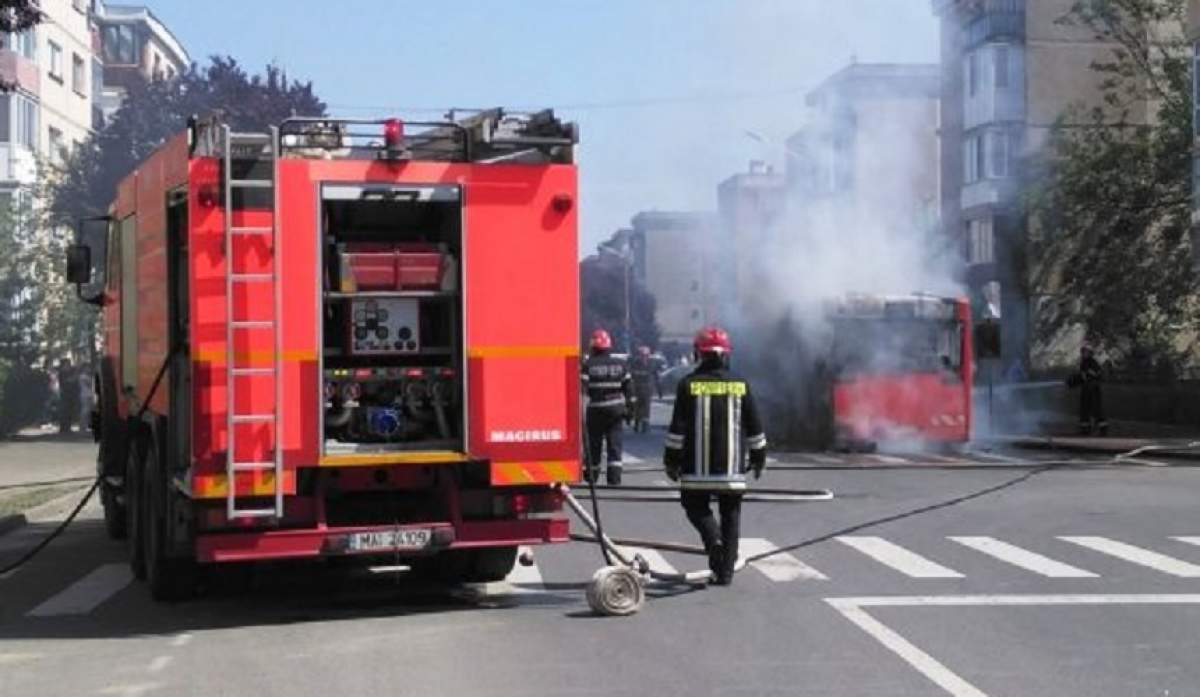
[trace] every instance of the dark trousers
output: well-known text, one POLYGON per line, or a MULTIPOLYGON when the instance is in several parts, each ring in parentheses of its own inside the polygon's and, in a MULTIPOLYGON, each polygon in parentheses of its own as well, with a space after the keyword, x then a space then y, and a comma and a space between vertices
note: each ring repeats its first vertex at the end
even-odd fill
POLYGON ((1106 427, 1106 420, 1104 415, 1101 385, 1098 383, 1086 383, 1081 386, 1080 405, 1080 426, 1089 429, 1095 426, 1106 427))
POLYGON ((635 393, 636 401, 634 413, 634 421, 636 430, 640 431, 644 430, 643 426, 647 426, 650 418, 651 404, 653 397, 652 385, 639 385, 635 387, 635 393))
POLYGON ((719 493, 683 490, 681 494, 681 502, 686 512, 688 519, 700 534, 706 551, 711 551, 718 543, 724 547, 724 561, 726 570, 731 572, 738 558, 738 545, 740 530, 740 512, 742 500, 742 493, 719 493), (710 505, 713 498, 717 499, 720 516, 719 524, 714 516, 710 505))
POLYGON ((622 409, 604 408, 588 408, 586 414, 586 425, 588 436, 588 467, 594 469, 599 467, 605 446, 607 446, 607 465, 620 467, 622 463, 622 445, 624 413, 622 409))

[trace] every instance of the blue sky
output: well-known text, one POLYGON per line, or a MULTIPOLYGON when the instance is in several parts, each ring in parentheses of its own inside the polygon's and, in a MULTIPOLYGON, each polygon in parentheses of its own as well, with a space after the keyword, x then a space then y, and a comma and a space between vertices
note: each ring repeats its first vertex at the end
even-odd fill
POLYGON ((715 184, 753 159, 781 160, 779 147, 750 139, 747 129, 778 143, 804 122, 804 92, 852 60, 898 62, 936 61, 937 27, 927 0, 458 0, 454 2, 393 0, 145 0, 198 61, 212 54, 229 54, 254 70, 273 60, 295 77, 311 81, 334 115, 381 116, 409 108, 495 106, 554 107, 581 125, 581 253, 586 253, 639 210, 715 209, 715 184))

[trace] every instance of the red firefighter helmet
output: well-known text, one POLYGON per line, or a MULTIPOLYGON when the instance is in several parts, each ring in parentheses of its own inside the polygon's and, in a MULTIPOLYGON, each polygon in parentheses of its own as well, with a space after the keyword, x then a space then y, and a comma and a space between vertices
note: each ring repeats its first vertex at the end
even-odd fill
POLYGON ((590 347, 593 350, 599 350, 603 351, 611 349, 612 345, 612 339, 608 332, 602 329, 597 329, 591 334, 590 347))
POLYGON ((732 352, 732 344, 727 332, 718 326, 708 326, 698 332, 694 340, 694 348, 696 353, 701 356, 708 354, 727 355, 732 352))

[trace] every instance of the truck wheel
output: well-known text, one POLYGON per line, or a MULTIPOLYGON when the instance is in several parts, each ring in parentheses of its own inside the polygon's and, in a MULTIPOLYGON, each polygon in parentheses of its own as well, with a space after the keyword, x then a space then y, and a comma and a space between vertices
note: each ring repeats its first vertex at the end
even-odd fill
POLYGON ((473 550, 470 553, 470 564, 464 581, 478 583, 501 581, 512 571, 517 557, 517 547, 502 547, 473 550))
POLYGON ((164 473, 160 469, 155 446, 151 442, 146 449, 142 480, 142 499, 146 533, 143 541, 145 546, 144 559, 146 578, 153 599, 157 601, 179 601, 191 596, 195 586, 194 565, 190 559, 173 559, 167 555, 167 497, 169 493, 164 473))
POLYGON ((117 540, 125 539, 128 534, 127 508, 118 501, 117 491, 108 482, 102 482, 100 486, 100 495, 103 508, 106 533, 110 539, 117 540))
POLYGON ((138 444, 135 440, 128 449, 127 465, 125 478, 126 524, 131 569, 135 578, 146 579, 146 570, 144 553, 145 549, 144 539, 145 533, 144 513, 145 509, 143 491, 141 484, 143 467, 138 444))

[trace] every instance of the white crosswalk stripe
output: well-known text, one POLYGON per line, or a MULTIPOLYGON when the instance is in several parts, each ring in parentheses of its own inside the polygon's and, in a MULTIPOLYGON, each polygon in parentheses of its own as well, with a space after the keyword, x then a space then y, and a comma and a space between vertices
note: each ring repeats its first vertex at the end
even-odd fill
MULTIPOLYGON (((775 582, 787 582, 801 580, 828 580, 827 576, 788 553, 779 553, 765 559, 751 563, 749 566, 775 582)), ((740 538, 739 543, 740 557, 749 557, 778 550, 778 546, 768 540, 761 538, 740 538)))
POLYGON ((127 563, 111 563, 99 566, 90 573, 28 612, 29 616, 40 617, 87 614, 127 586, 134 579, 127 563))
POLYGON ((1170 539, 1172 539, 1189 544, 1193 545, 1200 546, 1200 536, 1175 536, 1170 539))
POLYGON ((909 464, 911 461, 906 458, 888 455, 878 454, 872 454, 870 455, 864 456, 864 459, 883 464, 898 465, 905 464, 909 464))
POLYGON ((962 578, 963 574, 941 565, 882 538, 870 536, 844 536, 835 538, 840 542, 857 550, 883 564, 901 573, 913 578, 962 578))
POLYGON ((1097 574, 1052 559, 991 537, 979 536, 953 537, 948 539, 988 555, 999 560, 1041 575, 1053 578, 1096 578, 1097 574))
MULTIPOLYGON (((510 585, 513 592, 520 593, 532 593, 544 590, 544 583, 542 575, 535 562, 532 566, 523 566, 518 562, 505 580, 510 585)), ((530 547, 521 547, 518 551, 519 556, 531 552, 530 547)))
POLYGON ((640 465, 646 462, 642 457, 628 453, 624 453, 622 457, 622 462, 627 465, 640 465))
POLYGON ((1104 537, 1094 536, 1060 536, 1058 539, 1078 545, 1136 564, 1175 576, 1189 578, 1200 577, 1200 566, 1163 554, 1104 537))
POLYGON ((627 558, 632 559, 635 555, 639 555, 649 564, 650 568, 657 572, 671 574, 678 573, 675 567, 667 561, 665 557, 656 550, 648 548, 638 547, 626 547, 622 546, 621 549, 627 558))

